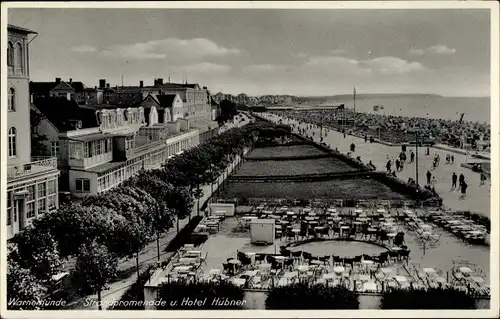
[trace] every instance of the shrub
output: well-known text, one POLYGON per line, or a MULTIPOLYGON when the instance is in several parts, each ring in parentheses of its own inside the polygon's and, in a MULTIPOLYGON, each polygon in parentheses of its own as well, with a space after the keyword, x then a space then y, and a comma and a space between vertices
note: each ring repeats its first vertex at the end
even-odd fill
POLYGON ((191 240, 191 234, 203 218, 202 216, 194 216, 186 226, 181 230, 179 232, 166 247, 166 251, 169 252, 177 251, 179 249, 185 244, 189 244, 191 240))
POLYGON ((440 289, 438 288, 423 290, 425 289, 400 290, 398 289, 385 292, 382 297, 380 307, 382 309, 476 309, 474 298, 465 292, 451 288, 440 289))
POLYGON ((207 309, 241 309, 244 302, 244 292, 242 288, 235 286, 231 283, 224 282, 216 283, 197 283, 189 284, 177 282, 175 283, 164 284, 159 288, 158 300, 162 300, 157 309, 162 310, 171 309, 180 310, 207 309))
POLYGON ((294 284, 286 286, 273 288, 269 293, 265 303, 267 309, 359 309, 359 305, 358 294, 343 287, 331 287, 321 284, 314 285, 304 284, 294 284))

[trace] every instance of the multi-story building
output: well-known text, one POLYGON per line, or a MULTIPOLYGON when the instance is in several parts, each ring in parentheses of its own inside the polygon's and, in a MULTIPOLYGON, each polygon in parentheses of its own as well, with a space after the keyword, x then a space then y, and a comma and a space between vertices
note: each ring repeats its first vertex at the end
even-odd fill
POLYGON ((158 168, 172 156, 199 144, 199 133, 197 129, 191 129, 182 118, 167 123, 158 121, 159 113, 154 104, 148 108, 148 112, 142 107, 106 104, 87 106, 78 105, 74 100, 68 100, 63 97, 52 97, 47 100, 39 99, 35 104, 35 109, 46 116, 39 128, 40 133, 46 135, 51 146, 51 151, 57 155, 57 161, 61 174, 60 189, 69 192, 77 198, 99 193, 113 188, 143 169, 158 168))
POLYGON ((29 36, 37 33, 30 30, 12 25, 8 25, 7 57, 8 75, 7 87, 8 95, 7 128, 6 126, 8 147, 7 156, 7 204, 6 217, 1 217, 7 219, 7 238, 11 239, 14 235, 31 223, 33 219, 58 208, 58 182, 59 172, 57 168, 57 162, 55 157, 31 157, 30 109, 29 78, 29 61, 28 48, 30 41, 29 36))

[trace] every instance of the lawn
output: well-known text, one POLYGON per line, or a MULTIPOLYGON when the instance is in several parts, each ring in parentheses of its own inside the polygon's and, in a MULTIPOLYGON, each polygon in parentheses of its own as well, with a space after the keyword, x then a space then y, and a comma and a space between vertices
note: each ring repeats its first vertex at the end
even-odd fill
POLYGON ((369 179, 346 179, 344 180, 336 180, 313 182, 301 182, 249 183, 233 182, 227 187, 221 197, 230 198, 288 198, 308 200, 312 198, 321 199, 383 199, 411 199, 408 196, 395 192, 381 182, 369 179))
POLYGON ((357 171, 357 169, 338 159, 332 158, 320 158, 318 159, 297 160, 283 161, 255 161, 257 162, 250 161, 243 164, 234 175, 237 176, 264 176, 291 175, 314 174, 319 174, 339 172, 344 172, 357 171))
POLYGON ((291 146, 286 146, 272 147, 258 148, 254 149, 251 153, 246 156, 249 158, 274 157, 287 157, 300 156, 317 155, 321 155, 325 154, 325 152, 311 145, 295 145, 291 146))

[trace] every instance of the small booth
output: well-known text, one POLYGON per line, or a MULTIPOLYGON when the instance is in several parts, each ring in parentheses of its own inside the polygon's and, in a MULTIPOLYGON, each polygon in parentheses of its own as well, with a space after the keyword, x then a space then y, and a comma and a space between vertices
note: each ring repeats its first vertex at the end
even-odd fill
POLYGON ((274 244, 275 234, 275 219, 255 219, 251 221, 251 227, 250 231, 251 235, 251 243, 258 245, 270 245, 274 244))

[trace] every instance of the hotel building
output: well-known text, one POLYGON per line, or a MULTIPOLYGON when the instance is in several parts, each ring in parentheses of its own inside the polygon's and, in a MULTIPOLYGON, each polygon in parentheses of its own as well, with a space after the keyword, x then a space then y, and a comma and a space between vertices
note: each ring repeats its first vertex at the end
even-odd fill
POLYGON ((7 207, 6 214, 7 226, 7 239, 11 239, 16 234, 31 223, 33 219, 45 213, 58 209, 58 181, 59 173, 56 158, 48 156, 42 157, 31 157, 30 114, 29 73, 29 43, 35 38, 30 35, 38 35, 33 31, 8 24, 7 59, 7 90, 8 94, 7 127, 3 128, 7 133, 7 157, 7 207))

